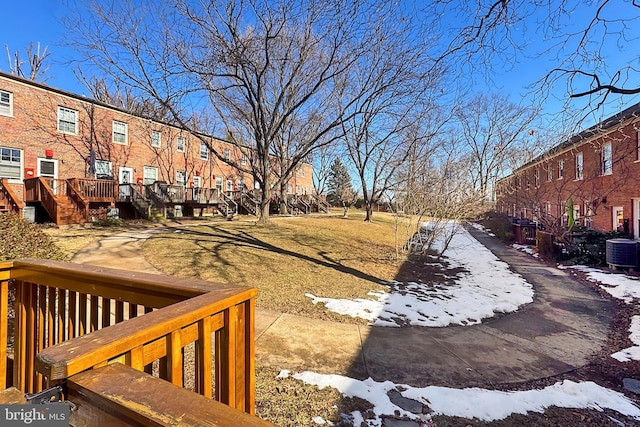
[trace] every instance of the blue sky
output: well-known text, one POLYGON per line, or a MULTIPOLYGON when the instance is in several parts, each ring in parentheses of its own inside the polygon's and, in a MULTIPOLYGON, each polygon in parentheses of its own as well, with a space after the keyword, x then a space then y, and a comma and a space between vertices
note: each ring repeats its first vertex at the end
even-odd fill
MULTIPOLYGON (((30 42, 40 42, 42 47, 47 46, 51 54, 49 59, 50 69, 47 74, 49 78, 46 83, 54 87, 83 95, 86 91, 77 81, 68 62, 74 55, 73 49, 65 46, 63 41, 64 29, 59 19, 68 12, 64 1, 54 0, 22 0, 3 3, 3 15, 9 19, 4 19, 0 36, 2 55, 0 59, 0 70, 8 72, 5 44, 14 52, 18 50, 24 54, 30 42)), ((530 49, 526 52, 530 57, 519 55, 510 63, 494 64, 496 69, 493 80, 498 87, 492 88, 476 84, 481 90, 499 90, 509 95, 514 103, 522 103, 521 96, 528 92, 527 86, 543 76, 548 69, 556 64, 554 58, 534 57, 535 52, 542 47, 534 40, 538 37, 532 25, 522 37, 530 37, 530 49)), ((606 50, 610 55, 609 61, 619 61, 623 64, 628 63, 627 54, 637 61, 638 56, 635 52, 636 43, 629 43, 626 53, 615 50, 606 50)), ((545 112, 554 114, 562 109, 562 100, 566 95, 561 86, 554 93, 559 99, 549 98, 545 105, 545 112)), ((579 10, 570 19, 584 24, 586 17, 579 10)), ((608 115, 614 113, 623 106, 619 103, 603 114, 608 115)), ((626 98, 626 105, 637 102, 637 98, 626 98)), ((594 117, 588 125, 593 124, 599 117, 594 117)), ((516 33, 519 28, 513 28, 516 33)))
POLYGON ((73 50, 63 45, 62 38, 64 34, 64 29, 59 20, 66 12, 64 3, 57 0, 11 0, 3 3, 2 7, 4 19, 0 35, 2 54, 0 62, 0 70, 7 73, 9 69, 5 45, 8 45, 11 52, 19 50, 23 57, 30 43, 40 42, 42 49, 46 46, 51 54, 49 58, 50 69, 48 73, 49 79, 46 84, 54 87, 76 93, 84 93, 83 87, 77 81, 70 66, 64 63, 73 55, 73 50))

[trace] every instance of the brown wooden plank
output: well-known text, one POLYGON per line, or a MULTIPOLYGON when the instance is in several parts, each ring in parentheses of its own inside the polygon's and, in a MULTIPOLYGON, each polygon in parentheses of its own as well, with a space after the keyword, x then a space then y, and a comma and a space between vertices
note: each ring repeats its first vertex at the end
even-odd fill
POLYGON ((67 300, 66 295, 67 291, 63 289, 57 289, 57 315, 58 343, 65 341, 65 335, 67 332, 68 325, 68 321, 66 313, 67 309, 67 300))
POLYGON ((170 333, 167 337, 166 364, 167 362, 167 380, 176 386, 183 387, 183 366, 182 349, 183 345, 181 342, 181 334, 179 330, 170 333))
POLYGON ((90 331, 92 332, 99 329, 99 296, 92 295, 90 299, 90 331))
POLYGON ((13 378, 13 385, 23 392, 25 391, 25 376, 26 372, 25 368, 26 360, 26 302, 27 295, 26 290, 28 286, 25 282, 20 281, 16 281, 15 321, 14 326, 14 355, 13 378))
POLYGON ((139 370, 143 370, 144 366, 143 362, 144 358, 144 350, 143 346, 139 346, 130 350, 127 354, 126 360, 126 364, 134 369, 139 370))
POLYGON ((245 406, 244 411, 255 416, 255 392, 256 388, 255 369, 255 298, 252 298, 244 303, 245 309, 244 315, 245 321, 245 337, 244 341, 245 359, 245 406))
POLYGON ((115 301, 115 323, 119 323, 123 321, 124 319, 124 302, 122 301, 115 301))
POLYGON ((125 421, 125 425, 164 426, 182 425, 186 426, 229 427, 241 426, 246 427, 276 427, 270 423, 179 387, 174 386, 170 383, 118 364, 112 364, 105 367, 80 373, 70 378, 67 383, 68 389, 68 400, 76 404, 79 408, 71 414, 71 425, 124 425, 117 423, 125 421))
POLYGON ((77 314, 77 292, 69 291, 68 299, 68 303, 67 324, 67 340, 71 340, 77 336, 76 329, 77 331, 77 322, 76 318, 77 314))
POLYGON ((102 313, 102 328, 104 328, 112 324, 111 319, 111 302, 112 300, 108 298, 102 298, 102 303, 101 307, 102 313))
POLYGON ((149 343, 183 326, 190 325, 211 314, 223 311, 230 304, 237 304, 246 294, 237 295, 232 298, 220 301, 215 293, 208 293, 127 321, 57 345, 46 349, 38 356, 38 370, 54 380, 62 379, 86 369, 104 360, 108 360, 124 353, 137 346, 149 343))
POLYGON ((0 385, 3 388, 7 387, 8 383, 7 366, 7 352, 8 336, 9 332, 8 327, 9 310, 8 303, 9 283, 8 280, 1 280, 0 283, 0 385))
POLYGON ((37 298, 36 285, 29 283, 25 283, 26 287, 26 322, 25 327, 26 345, 25 366, 24 364, 25 376, 25 392, 30 393, 34 393, 35 365, 35 356, 37 352, 36 333, 37 298))
POLYGON ((47 290, 47 347, 54 345, 57 341, 57 332, 56 301, 57 303, 56 294, 56 288, 50 287, 47 290))
POLYGON ((80 336, 84 335, 88 333, 87 324, 87 303, 88 295, 85 293, 80 293, 78 297, 78 313, 79 311, 78 320, 78 335, 80 336))
POLYGON ((197 354, 196 377, 196 391, 203 396, 210 398, 212 397, 212 356, 211 352, 212 348, 211 337, 211 323, 208 317, 198 322, 198 336, 199 336, 196 347, 197 354))
MULTIPOLYGON (((46 286, 34 286, 34 289, 37 293, 37 306, 36 315, 37 328, 36 343, 37 349, 34 355, 34 360, 36 354, 46 347, 45 335, 47 314, 46 311, 46 286)), ((35 379, 34 392, 38 392, 42 390, 44 385, 44 377, 39 373, 34 373, 35 379)))

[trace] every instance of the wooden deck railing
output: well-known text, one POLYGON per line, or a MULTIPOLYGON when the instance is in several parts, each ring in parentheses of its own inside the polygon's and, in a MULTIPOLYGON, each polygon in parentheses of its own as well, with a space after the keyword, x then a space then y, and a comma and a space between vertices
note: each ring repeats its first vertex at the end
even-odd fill
POLYGON ((255 376, 254 371, 254 302, 258 291, 252 288, 150 274, 138 273, 45 260, 20 260, 0 263, 0 382, 6 382, 9 323, 8 295, 10 282, 15 288, 15 309, 13 353, 13 386, 25 392, 35 392, 83 371, 118 362, 167 380, 178 386, 186 385, 188 377, 193 376, 193 391, 250 414, 254 413, 255 376))
POLYGON ((185 194, 185 203, 208 204, 215 204, 219 203, 220 196, 218 190, 214 188, 187 188, 185 194))
POLYGON ((6 207, 9 212, 12 212, 18 215, 22 215, 22 208, 24 207, 24 203, 19 199, 9 184, 8 179, 2 178, 0 181, 0 204, 6 207))
POLYGON ((113 180, 105 180, 81 178, 71 178, 69 181, 72 187, 76 189, 81 194, 83 198, 90 202, 114 202, 116 199, 117 183, 113 180))
POLYGON ((58 194, 59 189, 58 189, 57 184, 62 183, 65 187, 66 191, 66 181, 50 179, 51 185, 43 178, 37 177, 35 178, 25 179, 25 201, 28 202, 40 201, 54 223, 58 223, 58 211, 57 202, 55 199, 55 194, 58 194))

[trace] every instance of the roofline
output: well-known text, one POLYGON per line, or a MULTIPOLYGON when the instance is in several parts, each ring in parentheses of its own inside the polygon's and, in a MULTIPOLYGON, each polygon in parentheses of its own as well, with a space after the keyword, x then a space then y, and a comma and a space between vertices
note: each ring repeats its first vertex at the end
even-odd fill
MULTIPOLYGON (((46 91, 52 92, 84 102, 86 102, 117 111, 135 117, 146 120, 150 120, 163 125, 179 129, 186 130, 182 127, 160 120, 154 118, 141 116, 119 107, 81 95, 80 95, 50 86, 43 83, 17 76, 1 71, 0 72, 0 77, 6 78, 27 85, 33 86, 46 91)), ((188 131, 191 133, 214 139, 218 141, 232 145, 239 146, 239 145, 225 139, 201 132, 188 131)), ((302 163, 312 164, 311 162, 305 161, 303 159, 302 163)), ((244 147, 250 149, 250 147, 244 147)))
POLYGON ((566 139, 562 142, 551 148, 535 158, 514 170, 507 176, 497 181, 499 181, 507 178, 527 168, 536 163, 539 163, 543 158, 552 154, 557 154, 579 143, 603 133, 605 131, 610 129, 626 120, 636 117, 640 117, 640 102, 631 106, 620 112, 613 115, 590 127, 566 139))

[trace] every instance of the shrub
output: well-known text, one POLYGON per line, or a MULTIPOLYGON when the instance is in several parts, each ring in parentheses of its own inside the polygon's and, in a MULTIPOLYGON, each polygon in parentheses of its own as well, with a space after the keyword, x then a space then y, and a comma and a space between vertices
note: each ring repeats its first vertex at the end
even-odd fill
POLYGON ((64 254, 46 234, 37 226, 26 221, 11 213, 2 213, 0 216, 0 229, 3 237, 0 241, 0 261, 24 258, 37 258, 61 260, 65 258, 64 254))
POLYGON ((617 231, 601 232, 593 230, 587 230, 582 232, 573 234, 567 248, 566 253, 562 255, 562 260, 572 264, 581 264, 598 266, 602 265, 606 265, 606 241, 610 239, 622 237, 628 237, 628 234, 622 233, 617 231))
POLYGON ((512 244, 514 240, 513 226, 510 218, 503 214, 493 212, 489 212, 484 220, 479 221, 484 227, 489 229, 498 238, 503 242, 507 244, 512 244))

